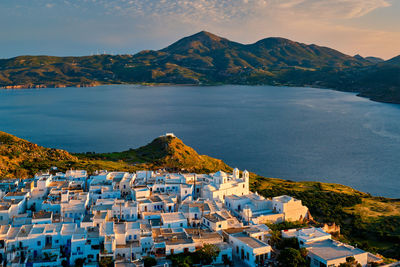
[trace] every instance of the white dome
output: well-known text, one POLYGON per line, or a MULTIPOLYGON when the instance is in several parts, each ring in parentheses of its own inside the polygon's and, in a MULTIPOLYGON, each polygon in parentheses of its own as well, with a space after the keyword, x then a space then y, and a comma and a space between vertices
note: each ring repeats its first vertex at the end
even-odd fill
POLYGON ((227 174, 226 173, 222 171, 219 171, 214 174, 215 177, 219 177, 226 178, 227 176, 227 174))

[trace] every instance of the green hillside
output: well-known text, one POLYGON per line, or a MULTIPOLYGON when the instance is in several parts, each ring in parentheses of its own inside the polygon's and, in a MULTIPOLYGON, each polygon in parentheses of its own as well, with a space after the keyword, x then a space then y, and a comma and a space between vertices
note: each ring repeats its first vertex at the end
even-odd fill
POLYGON ((60 162, 76 162, 78 159, 67 152, 62 150, 45 148, 37 145, 3 132, 0 132, 0 178, 13 178, 18 177, 25 178, 33 175, 41 169, 46 169, 60 162))
POLYGON ((134 83, 149 84, 258 84, 308 86, 330 88, 342 91, 358 92, 362 95, 377 101, 400 103, 400 56, 387 61, 372 57, 349 56, 330 48, 300 43, 282 38, 266 38, 252 44, 243 44, 231 41, 208 32, 203 31, 181 39, 167 47, 158 51, 146 50, 133 55, 101 55, 78 57, 24 56, 0 60, 0 87, 9 88, 92 86, 103 84, 134 83))
POLYGON ((189 171, 201 173, 206 173, 215 172, 219 170, 231 171, 232 169, 220 160, 204 155, 200 155, 192 148, 184 144, 179 138, 163 136, 155 139, 150 143, 139 148, 121 152, 97 154, 71 154, 63 150, 46 148, 3 132, 0 132, 0 178, 25 178, 32 177, 37 171, 46 170, 53 166, 57 167, 62 171, 72 168, 80 168, 88 170, 90 172, 100 169, 105 169, 111 171, 135 171, 139 169, 158 169, 165 168, 182 171, 189 171))
POLYGON ((123 162, 139 168, 160 169, 170 169, 180 171, 203 173, 209 173, 219 171, 217 170, 231 171, 232 169, 221 160, 212 158, 205 155, 200 155, 192 148, 184 144, 179 138, 168 136, 162 136, 155 139, 150 143, 141 147, 121 152, 96 154, 81 154, 77 156, 82 159, 99 160, 117 162, 123 162))
POLYGON ((389 258, 400 259, 400 199, 391 199, 380 197, 375 197, 365 193, 356 190, 350 187, 338 184, 314 182, 296 182, 273 178, 267 178, 254 175, 252 181, 251 189, 258 192, 265 197, 272 197, 285 194, 293 196, 299 199, 309 208, 312 215, 317 222, 334 222, 341 226, 341 236, 335 237, 347 243, 350 243, 370 252, 377 253, 389 258))

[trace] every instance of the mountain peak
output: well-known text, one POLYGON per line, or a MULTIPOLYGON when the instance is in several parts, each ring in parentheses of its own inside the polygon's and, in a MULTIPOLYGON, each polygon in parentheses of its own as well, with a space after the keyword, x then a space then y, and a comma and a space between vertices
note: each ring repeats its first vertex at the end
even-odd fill
POLYGON ((400 55, 395 57, 394 57, 384 62, 387 63, 395 65, 400 65, 400 55))
POLYGON ((225 38, 223 38, 214 34, 210 32, 206 31, 202 30, 204 31, 202 31, 187 37, 198 38, 208 38, 215 41, 220 41, 225 38))
POLYGON ((364 56, 363 58, 360 54, 357 54, 353 57, 360 60, 364 60, 364 56))
POLYGON ((260 44, 280 45, 287 44, 295 44, 296 42, 290 40, 285 38, 279 37, 268 37, 263 39, 262 39, 253 44, 255 45, 260 44))
POLYGON ((174 136, 166 135, 157 138, 148 144, 139 148, 134 150, 135 156, 148 160, 149 162, 153 162, 153 165, 160 168, 173 168, 195 172, 204 172, 202 173, 214 172, 218 170, 230 171, 232 169, 221 160, 212 158, 205 155, 199 155, 193 148, 188 146, 180 139, 174 136))
POLYGON ((224 48, 237 44, 237 43, 230 41, 227 39, 216 35, 206 31, 201 31, 197 33, 183 38, 160 51, 171 53, 191 53, 193 52, 202 53, 224 48))

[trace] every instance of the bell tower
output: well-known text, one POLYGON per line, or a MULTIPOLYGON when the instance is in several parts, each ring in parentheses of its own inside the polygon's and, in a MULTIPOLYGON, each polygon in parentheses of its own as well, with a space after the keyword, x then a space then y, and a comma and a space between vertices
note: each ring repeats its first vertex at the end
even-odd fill
POLYGON ((239 177, 239 169, 237 168, 236 167, 233 171, 233 177, 234 179, 238 179, 239 177))

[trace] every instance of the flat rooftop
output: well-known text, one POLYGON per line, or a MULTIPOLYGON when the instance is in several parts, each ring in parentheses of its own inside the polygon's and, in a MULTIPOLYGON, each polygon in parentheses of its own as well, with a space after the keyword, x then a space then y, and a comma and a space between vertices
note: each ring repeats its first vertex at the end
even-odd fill
POLYGON ((242 232, 240 233, 238 233, 231 235, 236 238, 250 247, 254 249, 256 248, 260 248, 265 247, 270 245, 264 243, 264 242, 259 241, 259 240, 249 236, 242 232))
POLYGON ((47 212, 42 210, 38 212, 33 212, 32 219, 50 219, 52 215, 52 212, 47 212))
POLYGON ((27 194, 27 192, 9 192, 4 196, 8 197, 13 196, 23 196, 27 194))
POLYGON ((366 252, 360 249, 342 243, 334 240, 329 239, 327 240, 316 242, 314 242, 306 249, 310 252, 327 261, 335 259, 345 258, 356 255, 366 253, 366 252))
POLYGON ((161 216, 162 220, 164 223, 169 222, 173 222, 179 220, 186 220, 185 216, 180 212, 174 212, 172 213, 161 213, 161 216))
POLYGON ((204 219, 205 218, 210 221, 214 223, 222 221, 225 221, 226 219, 220 215, 216 213, 212 213, 214 214, 210 214, 204 215, 204 219))

